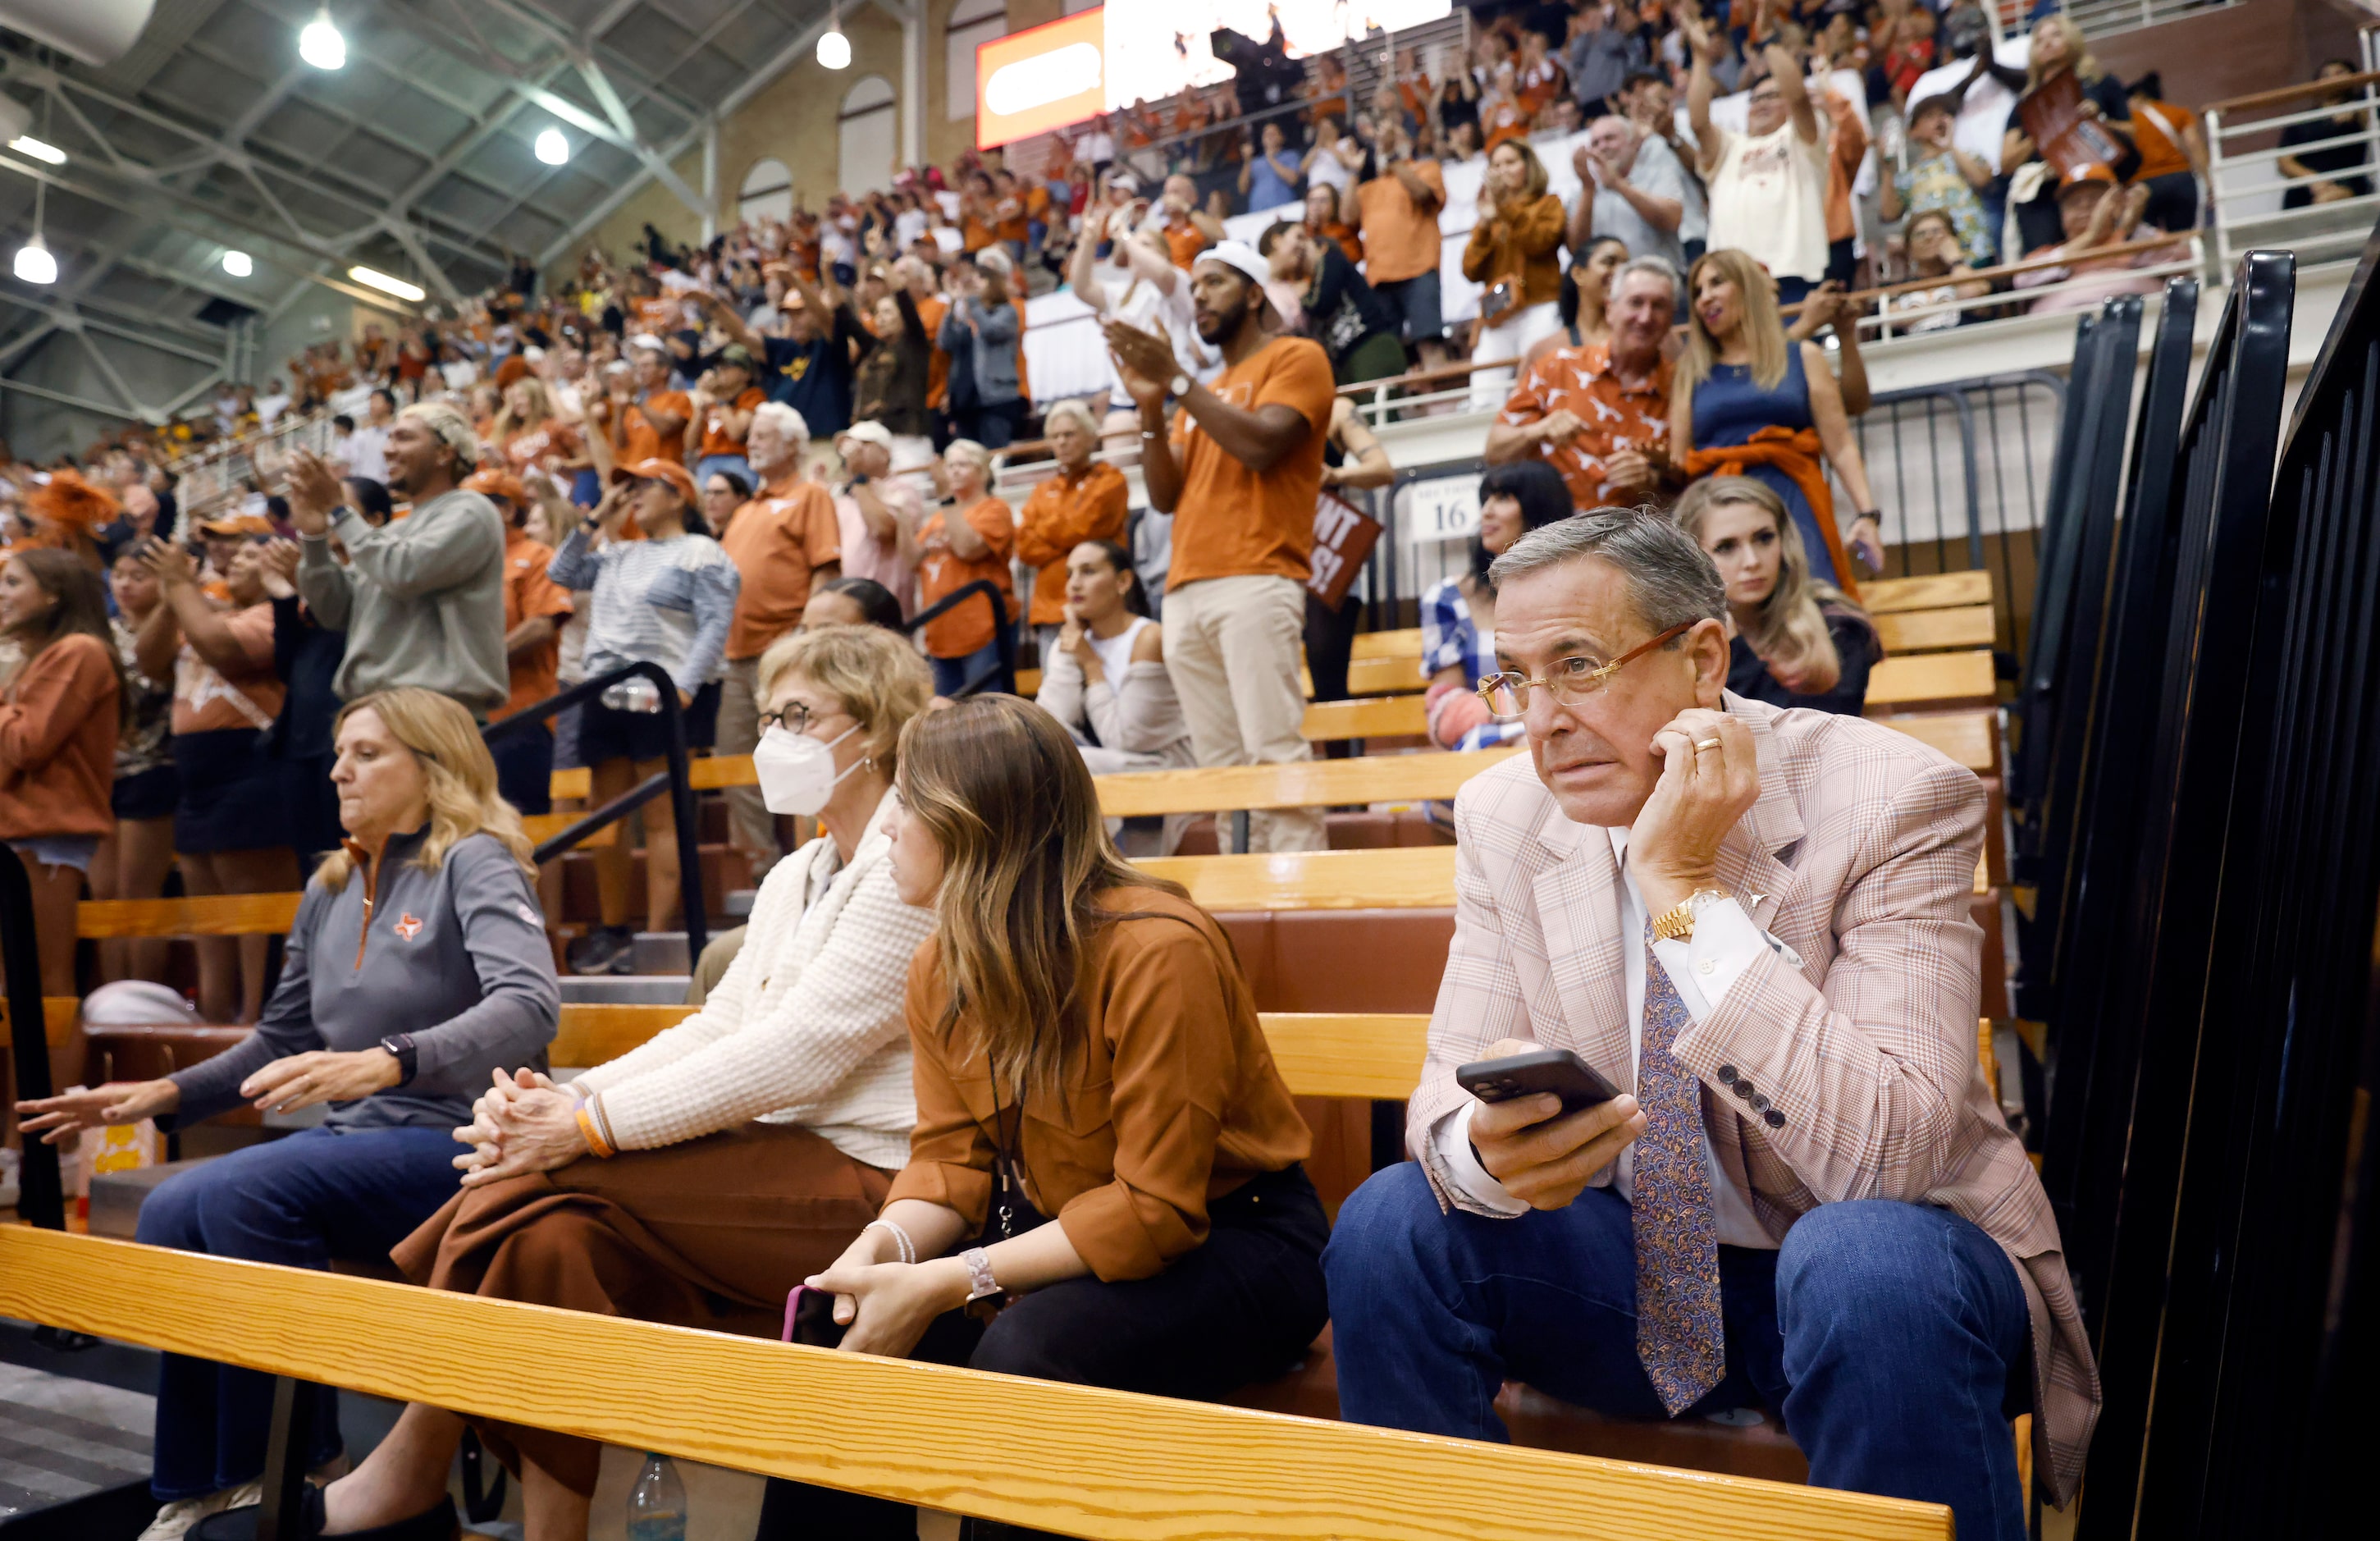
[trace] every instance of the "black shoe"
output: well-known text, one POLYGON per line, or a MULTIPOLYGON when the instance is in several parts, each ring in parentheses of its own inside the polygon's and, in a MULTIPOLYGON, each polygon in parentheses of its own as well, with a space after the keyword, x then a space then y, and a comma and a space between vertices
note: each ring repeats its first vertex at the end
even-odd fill
MULTIPOLYGON (((461 1528, 451 1499, 443 1495, 432 1507, 412 1516, 382 1525, 343 1534, 356 1541, 455 1541, 461 1528)), ((228 1510, 202 1520, 188 1533, 188 1541, 255 1541, 261 1511, 261 1506, 251 1505, 228 1510)), ((295 1534, 300 1538, 322 1537, 327 1523, 322 1489, 307 1483, 301 1486, 301 1510, 295 1534)))
POLYGON ((625 927, 597 926, 569 944, 565 951, 566 961, 574 973, 584 976, 598 976, 626 971, 619 966, 620 961, 632 957, 633 933, 625 927))

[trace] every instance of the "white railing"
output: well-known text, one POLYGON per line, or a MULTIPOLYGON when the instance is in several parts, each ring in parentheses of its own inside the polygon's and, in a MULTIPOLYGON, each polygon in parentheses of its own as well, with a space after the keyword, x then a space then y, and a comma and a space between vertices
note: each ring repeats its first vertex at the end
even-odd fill
MULTIPOLYGON (((2245 0, 2070 0, 2057 6, 2088 38, 2096 38, 2152 26, 2242 4, 2245 0)), ((2002 0, 1996 9, 2003 35, 2021 35, 2030 29, 2028 18, 2038 7, 2020 0, 2002 0)))
MULTIPOLYGON (((2380 212, 2380 122, 2376 122, 2372 100, 2380 71, 2276 90, 2213 104, 2204 112, 2212 184, 2211 258, 2218 273, 2228 273, 2240 254, 2256 248, 2284 248, 2296 251, 2301 267, 2352 259, 2360 252, 2380 212), (2363 165, 2326 175, 2291 176, 2279 161, 2351 145, 2362 147, 2363 165), (2331 130, 2321 140, 2283 147, 2278 140, 2284 129, 2319 124, 2331 130), (2326 103, 2324 95, 2346 88, 2354 93, 2346 103, 2326 103), (2285 206, 2298 191, 2308 195, 2295 209, 2285 206)), ((2374 44, 2366 32, 2367 55, 2374 44)))
POLYGON ((178 505, 195 515, 211 513, 223 504, 248 495, 249 480, 260 477, 260 464, 265 479, 271 479, 292 450, 306 449, 321 455, 330 447, 334 436, 333 413, 325 408, 306 414, 285 414, 273 427, 209 446, 171 466, 180 481, 176 490, 178 505))

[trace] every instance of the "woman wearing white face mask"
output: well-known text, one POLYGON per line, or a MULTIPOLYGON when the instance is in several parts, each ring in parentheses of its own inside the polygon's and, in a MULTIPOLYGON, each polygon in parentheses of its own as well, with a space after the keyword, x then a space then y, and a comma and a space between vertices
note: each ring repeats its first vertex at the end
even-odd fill
MULTIPOLYGON (((900 900, 886 831, 900 731, 930 699, 929 671, 906 638, 878 627, 830 625, 788 636, 763 653, 757 671, 765 730, 755 758, 770 810, 817 815, 824 832, 773 867, 760 888, 742 949, 698 1013, 565 1086, 529 1071, 497 1079, 463 1130, 464 1191, 392 1254, 409 1278, 431 1287, 710 1329, 775 1336, 790 1289, 839 1256, 879 1211, 916 1121, 903 993, 909 965, 935 918, 900 900)), ((418 1403, 358 1470, 322 1492, 327 1533, 391 1523, 441 1499, 464 1419, 418 1403)), ((593 1440, 479 1420, 481 1437, 522 1479, 532 1535, 584 1535, 601 1453, 593 1440)))

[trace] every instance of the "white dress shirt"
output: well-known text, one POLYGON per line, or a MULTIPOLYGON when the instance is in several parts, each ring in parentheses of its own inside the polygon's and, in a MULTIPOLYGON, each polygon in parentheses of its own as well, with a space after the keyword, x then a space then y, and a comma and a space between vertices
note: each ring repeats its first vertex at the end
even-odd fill
MULTIPOLYGON (((1701 911, 1691 939, 1655 941, 1651 948, 1694 1022, 1705 1020, 1739 978, 1772 943, 1738 902, 1731 897, 1701 911)), ((1475 1099, 1441 1118, 1430 1134, 1452 1183, 1486 1209, 1516 1217, 1529 1208, 1479 1164, 1469 1137, 1470 1118, 1479 1105, 1475 1099)), ((1629 829, 1607 829, 1622 878, 1622 958, 1631 1035, 1632 1075, 1641 1056, 1645 992, 1647 911, 1624 856, 1629 829)), ((1749 1197, 1730 1183, 1717 1163, 1705 1131, 1705 1159, 1711 1187, 1717 1240, 1722 1244, 1775 1250, 1777 1245, 1753 1208, 1749 1197)), ((1633 1145, 1617 1159, 1611 1185, 1624 1200, 1633 1196, 1633 1145)))

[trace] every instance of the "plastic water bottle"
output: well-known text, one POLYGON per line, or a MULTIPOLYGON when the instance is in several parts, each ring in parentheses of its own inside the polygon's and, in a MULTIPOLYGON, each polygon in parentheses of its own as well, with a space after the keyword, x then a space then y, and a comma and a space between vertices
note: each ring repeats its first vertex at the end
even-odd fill
POLYGON ((685 1541, 686 1531, 686 1501, 683 1482, 673 1460, 662 1454, 649 1453, 630 1496, 625 1529, 628 1541, 685 1541))
POLYGON ((619 681, 601 693, 601 702, 611 710, 640 713, 657 713, 662 709, 659 689, 650 679, 639 674, 619 681))

